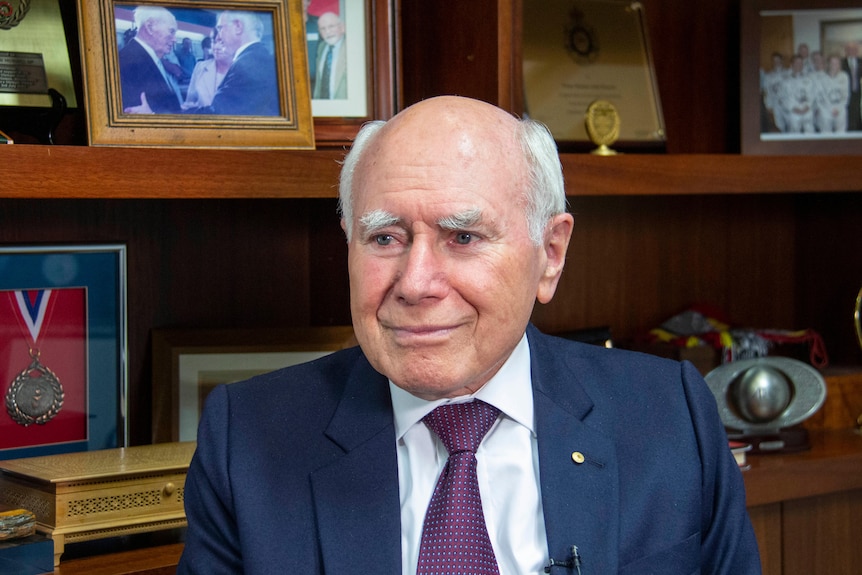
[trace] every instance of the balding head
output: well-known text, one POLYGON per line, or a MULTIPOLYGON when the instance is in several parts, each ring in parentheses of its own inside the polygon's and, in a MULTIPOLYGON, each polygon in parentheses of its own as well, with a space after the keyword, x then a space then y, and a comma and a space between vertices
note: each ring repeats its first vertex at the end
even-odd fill
POLYGON ((387 122, 374 122, 364 126, 358 135, 342 169, 340 192, 341 211, 348 239, 352 233, 354 193, 360 193, 364 176, 385 164, 447 164, 451 169, 469 173, 484 170, 506 173, 512 195, 508 199, 500 189, 501 200, 518 202, 524 206, 531 237, 536 244, 541 243, 545 223, 551 216, 565 211, 565 194, 557 150, 552 137, 544 126, 529 120, 520 120, 499 108, 478 100, 454 96, 440 96, 420 102, 406 109, 387 122))

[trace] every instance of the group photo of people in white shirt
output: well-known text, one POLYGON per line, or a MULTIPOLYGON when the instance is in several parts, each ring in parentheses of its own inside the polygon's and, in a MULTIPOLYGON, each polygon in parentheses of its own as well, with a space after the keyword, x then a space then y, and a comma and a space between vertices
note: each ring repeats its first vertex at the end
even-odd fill
MULTIPOLYGON (((859 18, 851 19, 838 18, 833 13, 827 18, 819 14, 794 14, 788 16, 795 43, 792 50, 777 45, 788 43, 776 41, 768 62, 764 62, 760 69, 761 116, 760 130, 762 138, 845 137, 862 136, 862 60, 859 55, 862 44, 862 29, 859 18)), ((765 45, 763 53, 771 47, 765 45)))
POLYGON ((858 43, 847 43, 844 56, 834 53, 826 55, 820 50, 810 51, 806 44, 801 44, 796 53, 786 56, 776 51, 772 57, 772 69, 761 71, 761 90, 764 116, 760 131, 799 134, 824 133, 835 134, 860 130, 860 89, 858 43))

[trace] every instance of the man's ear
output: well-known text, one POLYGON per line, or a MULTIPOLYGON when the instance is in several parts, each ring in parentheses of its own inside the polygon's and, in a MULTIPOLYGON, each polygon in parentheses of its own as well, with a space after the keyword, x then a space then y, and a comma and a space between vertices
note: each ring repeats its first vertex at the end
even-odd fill
POLYGON ((574 223, 573 216, 567 212, 553 217, 548 224, 543 246, 546 261, 544 270, 539 282, 537 293, 537 300, 543 304, 550 302, 553 297, 565 264, 567 250, 573 229, 574 223))

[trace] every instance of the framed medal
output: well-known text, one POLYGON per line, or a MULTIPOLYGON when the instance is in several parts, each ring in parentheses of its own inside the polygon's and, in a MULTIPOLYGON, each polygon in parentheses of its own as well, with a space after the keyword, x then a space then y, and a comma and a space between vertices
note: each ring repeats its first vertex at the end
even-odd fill
POLYGON ((125 245, 82 245, 78 246, 32 246, 0 247, 0 357, 0 392, 4 401, 0 416, 0 460, 119 447, 126 445, 126 352, 125 245))

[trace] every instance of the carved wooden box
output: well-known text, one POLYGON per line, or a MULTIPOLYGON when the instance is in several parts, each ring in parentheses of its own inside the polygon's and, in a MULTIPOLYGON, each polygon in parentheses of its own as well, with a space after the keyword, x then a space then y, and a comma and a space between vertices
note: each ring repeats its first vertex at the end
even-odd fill
POLYGON ((65 544, 130 534, 185 526, 184 497, 185 476, 195 448, 195 442, 180 442, 27 458, 0 461, 0 502, 30 510, 37 516, 37 530, 50 536, 54 542, 55 565, 59 563, 65 544))

